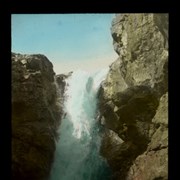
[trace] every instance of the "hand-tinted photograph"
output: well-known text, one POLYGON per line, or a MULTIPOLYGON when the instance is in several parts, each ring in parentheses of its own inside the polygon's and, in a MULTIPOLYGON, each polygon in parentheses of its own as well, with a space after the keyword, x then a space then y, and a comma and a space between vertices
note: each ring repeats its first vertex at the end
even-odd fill
POLYGON ((168 14, 148 13, 125 13, 113 14, 97 13, 91 14, 86 13, 82 14, 11 14, 11 21, 12 96, 12 180, 143 180, 168 179, 168 58, 169 54, 168 47, 169 21, 168 14))

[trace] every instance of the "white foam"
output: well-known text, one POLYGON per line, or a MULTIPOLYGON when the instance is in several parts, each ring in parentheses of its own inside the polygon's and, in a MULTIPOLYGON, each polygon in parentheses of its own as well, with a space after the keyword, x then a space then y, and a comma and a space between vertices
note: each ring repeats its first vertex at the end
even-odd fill
POLYGON ((91 126, 94 120, 94 115, 96 108, 96 94, 99 88, 100 84, 105 78, 108 71, 108 68, 107 68, 92 74, 90 74, 84 71, 78 70, 74 72, 73 73, 71 77, 66 80, 67 84, 68 84, 66 92, 67 100, 65 103, 65 108, 68 114, 69 114, 70 120, 73 124, 74 129, 73 134, 76 138, 81 138, 82 133, 87 133, 85 134, 89 135, 91 126))
POLYGON ((84 71, 78 70, 79 71, 73 72, 72 76, 67 79, 68 86, 66 86, 66 91, 65 91, 67 98, 64 107, 67 112, 66 116, 62 119, 61 124, 59 130, 60 138, 56 145, 55 160, 51 172, 50 180, 69 180, 73 179, 78 180, 97 180, 102 179, 107 180, 106 175, 103 174, 108 171, 103 169, 107 167, 106 163, 99 154, 99 150, 101 142, 101 138, 98 134, 98 128, 95 117, 97 108, 96 107, 97 100, 96 95, 101 82, 105 77, 107 71, 103 70, 92 74, 90 74, 84 71))

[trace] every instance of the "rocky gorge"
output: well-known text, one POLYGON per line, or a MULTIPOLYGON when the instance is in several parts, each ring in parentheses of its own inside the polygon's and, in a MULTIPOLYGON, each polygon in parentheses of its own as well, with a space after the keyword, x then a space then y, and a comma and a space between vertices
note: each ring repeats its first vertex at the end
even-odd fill
MULTIPOLYGON (((98 110, 99 112, 98 121, 103 131, 100 149, 100 153, 106 160, 112 171, 111 179, 116 180, 168 180, 168 14, 150 14, 117 14, 113 20, 111 30, 114 49, 118 55, 118 59, 111 64, 105 80, 101 84, 98 94, 98 110)), ((72 72, 65 74, 56 75, 53 69, 53 65, 44 55, 38 54, 31 55, 12 53, 12 179, 25 180, 48 180, 54 159, 54 155, 56 147, 56 143, 59 139, 58 129, 61 125, 61 121, 63 116, 63 106, 66 83, 65 79, 71 76, 72 72)))

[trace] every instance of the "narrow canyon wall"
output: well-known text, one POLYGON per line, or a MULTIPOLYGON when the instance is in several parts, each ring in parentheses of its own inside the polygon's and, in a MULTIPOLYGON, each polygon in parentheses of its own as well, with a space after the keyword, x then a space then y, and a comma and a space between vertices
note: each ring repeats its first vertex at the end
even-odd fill
POLYGON ((107 160, 113 171, 113 179, 143 180, 164 179, 168 179, 168 130, 168 14, 118 14, 113 20, 111 29, 113 40, 114 49, 119 56, 117 60, 111 64, 109 72, 106 79, 102 84, 99 93, 99 104, 100 116, 99 120, 104 128, 105 132, 102 142, 101 153, 107 160))
POLYGON ((62 89, 64 85, 63 80, 59 79, 58 83, 55 82, 55 74, 53 70, 53 66, 51 62, 43 55, 38 54, 34 55, 25 55, 12 53, 12 179, 17 180, 44 180, 48 178, 53 160, 54 153, 55 149, 55 141, 58 137, 57 128, 60 123, 61 116, 63 112, 61 106, 62 99, 57 96, 61 94, 57 90, 57 86, 61 86, 62 89))

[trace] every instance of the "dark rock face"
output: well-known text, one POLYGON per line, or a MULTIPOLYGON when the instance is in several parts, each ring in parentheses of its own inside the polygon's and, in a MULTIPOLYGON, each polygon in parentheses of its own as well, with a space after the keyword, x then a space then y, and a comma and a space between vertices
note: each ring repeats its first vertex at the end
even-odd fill
POLYGON ((167 109, 168 97, 168 14, 122 14, 116 16, 113 21, 111 30, 113 39, 114 48, 120 57, 111 65, 106 79, 101 85, 99 93, 99 109, 101 114, 99 119, 105 130, 101 148, 101 153, 107 160, 114 172, 113 179, 144 180, 159 179, 167 179, 168 172, 167 167, 168 156, 167 152, 168 148, 168 140, 167 142, 168 133, 167 109), (157 164, 153 166, 154 162, 157 164))
POLYGON ((150 132, 151 141, 148 145, 147 149, 144 153, 137 157, 130 169, 128 173, 128 175, 127 180, 136 179, 134 180, 153 179, 160 179, 167 180, 168 178, 167 174, 168 170, 168 155, 167 157, 168 151, 168 111, 167 113, 168 105, 168 97, 167 93, 161 97, 159 106, 158 107, 155 115, 151 122, 153 122, 149 132, 150 132))
POLYGON ((24 180, 43 180, 48 179, 49 174, 51 166, 53 160, 53 156, 55 149, 55 141, 58 136, 57 132, 57 128, 60 123, 60 119, 62 114, 62 110, 58 104, 57 99, 57 91, 56 84, 54 80, 54 74, 52 63, 44 56, 39 54, 35 55, 24 55, 12 53, 12 173, 13 179, 24 180))

